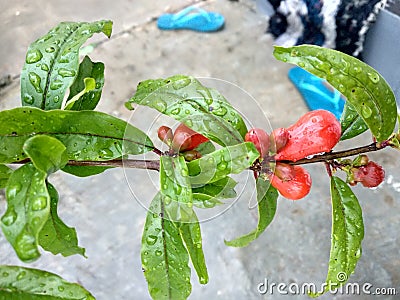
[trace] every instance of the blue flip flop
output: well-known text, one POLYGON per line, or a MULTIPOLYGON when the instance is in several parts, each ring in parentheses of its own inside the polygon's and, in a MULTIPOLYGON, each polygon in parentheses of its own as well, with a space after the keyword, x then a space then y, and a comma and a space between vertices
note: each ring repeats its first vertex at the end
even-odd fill
POLYGON ((318 77, 299 67, 290 68, 288 75, 290 79, 299 91, 310 110, 322 109, 330 111, 335 115, 337 119, 340 119, 344 107, 345 101, 344 96, 330 85, 327 81, 318 77))
POLYGON ((223 27, 224 23, 224 17, 217 13, 212 12, 208 12, 204 10, 194 6, 190 6, 186 8, 175 14, 164 14, 159 17, 157 21, 157 25, 159 29, 166 30, 171 30, 186 29, 203 32, 211 32, 219 30, 223 27))

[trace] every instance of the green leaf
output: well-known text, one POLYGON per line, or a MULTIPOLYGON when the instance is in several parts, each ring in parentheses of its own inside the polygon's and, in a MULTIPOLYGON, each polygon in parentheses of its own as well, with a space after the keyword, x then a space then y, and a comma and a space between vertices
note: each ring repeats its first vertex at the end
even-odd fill
POLYGON ((217 181, 210 183, 204 185, 199 187, 193 188, 191 192, 196 193, 204 194, 219 198, 231 198, 236 197, 236 191, 235 193, 234 188, 237 184, 237 182, 232 178, 227 176, 217 181))
POLYGON ((311 45, 304 45, 286 48, 275 46, 274 55, 277 59, 297 65, 317 76, 324 78, 347 98, 347 101, 352 105, 371 131, 378 141, 382 141, 388 138, 392 134, 396 124, 397 106, 393 92, 385 80, 378 72, 368 65, 353 57, 335 50, 311 45))
POLYGON ((52 253, 55 255, 60 254, 64 256, 64 257, 76 254, 81 254, 79 255, 85 256, 85 249, 78 246, 78 241, 76 231, 74 228, 69 227, 61 221, 57 213, 57 208, 59 196, 55 188, 49 183, 47 183, 47 187, 50 198, 50 214, 48 219, 39 234, 39 244, 43 249, 52 253))
MULTIPOLYGON (((81 100, 81 99, 85 94, 89 94, 89 92, 95 89, 96 85, 95 79, 90 77, 86 78, 84 78, 84 87, 82 90, 69 100, 64 109, 67 110, 74 110, 73 108, 77 102, 81 100)), ((77 110, 83 110, 81 109, 74 109, 77 110)), ((78 106, 77 106, 78 108, 80 107, 78 106)))
POLYGON ((200 208, 211 208, 224 203, 219 200, 221 199, 232 198, 236 197, 236 193, 234 189, 237 183, 236 181, 229 177, 225 177, 213 183, 206 184, 200 187, 194 188, 192 189, 193 199, 193 205, 200 208))
POLYGON ((207 141, 207 142, 202 143, 197 147, 194 150, 198 151, 203 157, 205 155, 211 153, 215 151, 215 147, 213 143, 211 141, 207 141))
POLYGON ((205 87, 197 80, 194 77, 179 75, 164 79, 148 80, 139 83, 136 93, 128 102, 148 106, 183 123, 189 127, 221 145, 234 145, 243 142, 243 138, 247 131, 246 125, 240 115, 227 101, 219 92, 214 89, 205 87))
POLYGON ((41 135, 37 135, 30 138, 25 142, 23 146, 23 150, 26 154, 31 160, 35 167, 39 170, 48 174, 52 173, 67 165, 68 159, 66 152, 66 148, 59 140, 55 138, 50 136, 41 135))
POLYGON ((74 82, 70 88, 70 93, 67 101, 67 105, 69 108, 70 103, 74 102, 70 110, 94 110, 100 100, 104 83, 104 64, 100 62, 92 62, 88 56, 86 56, 80 64, 78 74, 74 82), (86 83, 87 78, 91 78, 94 84, 89 92, 86 83))
POLYGON ((81 22, 63 22, 51 30, 45 35, 30 45, 26 55, 26 61, 21 74, 21 97, 23 106, 32 106, 46 110, 56 109, 60 109, 65 95, 66 91, 74 81, 78 73, 79 55, 79 48, 95 33, 103 33, 110 38, 112 27, 112 22, 107 20, 102 20, 91 23, 81 22))
POLYGON ((182 223, 179 227, 181 234, 182 238, 185 243, 191 259, 193 265, 197 273, 199 280, 200 284, 208 284, 208 274, 202 247, 202 241, 200 225, 197 217, 195 213, 193 213, 191 223, 182 223))
POLYGON ((5 146, 0 149, 0 163, 10 163, 23 160, 28 157, 23 150, 24 143, 31 137, 35 135, 44 135, 51 136, 58 139, 66 147, 67 155, 69 160, 87 160, 102 161, 120 158, 124 154, 141 154, 154 149, 152 142, 142 131, 119 119, 103 113, 94 111, 69 111, 59 110, 45 111, 35 108, 21 107, 0 112, 0 144, 5 146))
POLYGON ((258 178, 256 183, 257 193, 258 211, 259 217, 258 221, 257 228, 249 233, 233 240, 229 241, 225 241, 225 245, 236 247, 243 247, 247 246, 261 235, 269 225, 272 221, 275 215, 277 207, 277 203, 278 193, 276 189, 271 185, 269 181, 265 181, 262 179, 258 178))
POLYGON ((143 233, 142 239, 141 258, 144 275, 148 283, 149 292, 153 299, 161 300, 164 299, 175 299, 173 300, 187 299, 191 292, 191 288, 190 279, 191 271, 188 265, 189 261, 189 256, 187 250, 184 245, 179 229, 175 223, 164 218, 165 210, 163 197, 161 193, 158 193, 153 200, 148 211, 143 233))
POLYGON ((332 210, 332 226, 331 247, 329 265, 325 288, 322 293, 309 293, 310 296, 315 297, 319 296, 328 291, 337 289, 346 283, 350 275, 354 272, 357 262, 361 256, 361 244, 364 237, 364 228, 361 208, 356 197, 353 193, 351 189, 344 181, 337 177, 333 176, 331 180, 332 210))
POLYGON ((223 202, 219 200, 219 198, 211 196, 206 194, 196 193, 197 194, 193 194, 193 205, 199 208, 206 209, 212 208, 218 205, 220 205, 224 204, 223 202))
POLYGON ((193 210, 192 191, 189 179, 187 167, 186 163, 183 157, 179 156, 174 157, 166 156, 160 156, 160 177, 161 193, 163 194, 166 208, 165 211, 171 221, 188 222, 192 221, 193 210))
POLYGON ((6 189, 7 209, 1 220, 1 226, 5 236, 12 246, 21 260, 27 262, 37 259, 40 255, 38 248, 38 235, 48 218, 50 211, 50 198, 47 190, 45 181, 47 176, 45 172, 36 169, 33 164, 28 163, 13 172, 9 179, 6 189))
POLYGON ((204 156, 188 163, 188 167, 191 183, 194 187, 217 181, 231 174, 237 174, 250 167, 259 156, 259 154, 253 143, 249 142, 236 145, 225 147, 204 156))
POLYGON ((344 140, 352 138, 368 130, 368 127, 352 105, 348 102, 346 102, 341 118, 341 127, 342 129, 341 140, 344 140))
POLYGON ((87 177, 95 175, 102 173, 106 170, 111 168, 111 167, 91 166, 79 166, 71 165, 67 165, 61 170, 72 175, 80 177, 87 177))
POLYGON ((6 187, 7 183, 9 178, 13 172, 13 169, 10 168, 2 164, 0 164, 0 189, 2 189, 6 187))
POLYGON ((88 300, 95 300, 95 298, 85 289, 77 283, 71 283, 52 273, 41 270, 17 266, 0 265, 0 272, 2 275, 0 281, 0 299, 27 300, 25 299, 36 300, 44 299, 49 300, 79 300, 83 299, 88 300))

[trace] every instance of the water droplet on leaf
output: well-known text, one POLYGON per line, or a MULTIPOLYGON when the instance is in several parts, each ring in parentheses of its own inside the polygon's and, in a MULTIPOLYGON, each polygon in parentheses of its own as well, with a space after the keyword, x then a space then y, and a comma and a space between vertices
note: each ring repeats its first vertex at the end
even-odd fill
POLYGON ((39 255, 38 251, 36 246, 35 237, 25 232, 21 233, 23 234, 18 235, 15 248, 18 253, 18 255, 22 260, 26 261, 30 261, 36 259, 39 255))
POLYGON ((30 82, 35 89, 37 93, 42 93, 43 91, 40 85, 41 84, 41 80, 40 76, 33 72, 31 72, 28 74, 29 80, 30 82))
POLYGON ((109 149, 105 148, 99 151, 99 156, 101 156, 101 158, 108 159, 110 159, 114 157, 114 156, 113 152, 109 149))
POLYGON ((42 70, 47 72, 48 70, 49 72, 49 68, 47 64, 42 64, 41 67, 42 70))
POLYGON ((74 70, 64 69, 66 68, 61 68, 60 70, 59 68, 58 74, 63 77, 71 77, 75 76, 76 72, 74 70))
POLYGON ((355 254, 355 256, 357 259, 361 257, 362 251, 360 247, 355 254))
POLYGON ((43 196, 38 196, 40 197, 35 198, 32 203, 32 210, 36 211, 41 210, 45 208, 46 208, 47 204, 47 198, 43 196))
POLYGON ((41 60, 43 56, 41 52, 39 50, 35 49, 28 51, 26 57, 26 63, 30 64, 35 63, 41 60))
POLYGON ((149 245, 154 245, 157 241, 157 236, 151 235, 149 235, 146 240, 146 243, 149 245))
POLYGON ((26 272, 24 271, 20 271, 22 272, 19 272, 16 279, 19 280, 21 280, 26 276, 26 272))
POLYGON ((376 84, 378 83, 380 79, 378 74, 376 73, 368 73, 368 76, 372 82, 376 84))
POLYGON ((7 190, 7 196, 8 198, 12 198, 16 196, 16 195, 21 189, 21 184, 17 182, 13 185, 8 187, 7 190))
POLYGON ((217 109, 214 109, 212 112, 213 114, 218 116, 222 116, 226 115, 227 111, 228 110, 224 107, 222 106, 217 109))
POLYGON ((29 104, 29 105, 34 103, 34 97, 32 95, 26 94, 25 94, 23 98, 23 101, 28 104, 29 104))
POLYGON ((57 79, 53 81, 52 81, 50 85, 50 89, 53 90, 55 90, 61 88, 63 86, 63 82, 61 80, 57 79))
POLYGON ((372 109, 368 106, 364 105, 361 110, 361 113, 364 118, 369 118, 372 114, 372 109))
POLYGON ((165 101, 160 99, 158 100, 153 103, 154 107, 154 108, 163 113, 167 108, 167 105, 165 101))
POLYGON ((51 46, 49 47, 48 47, 44 50, 48 53, 51 53, 55 51, 55 47, 51 46))
POLYGON ((17 219, 17 215, 15 211, 14 207, 10 206, 12 207, 9 207, 6 213, 5 213, 1 219, 2 223, 7 226, 9 226, 13 224, 16 220, 17 219))
POLYGON ((183 78, 175 81, 173 81, 172 85, 175 90, 177 90, 185 87, 191 83, 191 79, 189 78, 183 78))
POLYGON ((175 192, 177 195, 181 193, 182 191, 182 187, 178 184, 177 184, 173 186, 175 187, 174 188, 175 192))
POLYGON ((172 110, 171 113, 175 115, 178 115, 180 112, 180 108, 176 108, 172 110))
POLYGON ((228 164, 226 163, 228 162, 222 161, 217 165, 217 169, 221 171, 222 171, 226 169, 228 164))
POLYGON ((169 196, 165 196, 164 200, 165 204, 165 205, 169 205, 170 204, 172 200, 169 196))

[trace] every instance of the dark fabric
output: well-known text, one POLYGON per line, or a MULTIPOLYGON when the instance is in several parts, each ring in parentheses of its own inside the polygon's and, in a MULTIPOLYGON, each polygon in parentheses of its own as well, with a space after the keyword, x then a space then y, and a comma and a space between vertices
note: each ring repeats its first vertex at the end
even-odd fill
POLYGON ((293 34, 294 39, 287 38, 288 41, 296 41, 294 45, 305 44, 310 44, 324 46, 326 39, 325 34, 331 34, 332 39, 336 36, 334 48, 343 52, 360 58, 362 51, 365 35, 371 25, 382 7, 389 1, 387 0, 340 0, 336 6, 331 0, 285 0, 277 1, 269 0, 270 4, 274 7, 275 14, 270 17, 267 32, 273 35, 274 39, 278 39, 282 36, 293 34), (304 29, 296 29, 296 23, 290 23, 297 18, 301 20, 304 29), (324 11, 332 11, 334 15, 324 15, 323 12, 324 5, 329 5, 330 10, 324 11), (333 24, 327 25, 324 19, 331 20, 333 24))
POLYGON ((353 54, 358 47, 359 34, 363 26, 365 21, 368 17, 373 11, 375 5, 381 0, 360 0, 356 1, 352 0, 343 0, 340 5, 338 11, 336 18, 336 28, 337 33, 336 42, 336 49, 345 53, 349 54, 353 54))

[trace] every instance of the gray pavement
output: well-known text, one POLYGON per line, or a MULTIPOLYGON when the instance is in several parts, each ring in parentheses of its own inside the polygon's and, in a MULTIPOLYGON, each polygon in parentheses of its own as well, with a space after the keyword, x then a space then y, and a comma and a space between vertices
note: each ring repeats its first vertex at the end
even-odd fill
MULTIPOLYGON (((110 19, 114 21, 113 37, 96 48, 90 55, 93 60, 106 62, 106 81, 102 102, 98 109, 130 121, 136 126, 147 131, 154 139, 156 127, 173 122, 140 108, 132 114, 124 108, 124 102, 133 95, 137 83, 144 79, 166 77, 176 74, 194 75, 202 79, 205 84, 217 87, 244 115, 252 125, 274 128, 288 126, 308 110, 299 95, 286 76, 290 66, 275 60, 272 55, 273 38, 264 34, 267 18, 256 11, 255 1, 245 0, 234 2, 223 0, 197 2, 206 9, 220 12, 226 17, 226 27, 220 32, 211 34, 186 31, 161 31, 156 28, 155 17, 167 11, 175 11, 197 1, 129 1, 115 0, 111 2, 87 1, 10 1, 0 0, 2 9, 0 13, 1 26, 0 75, 18 75, 23 64, 28 45, 60 22, 68 20, 87 21, 110 19)), ((308 168, 314 180, 311 194, 303 200, 294 202, 279 198, 277 215, 268 230, 247 248, 238 249, 225 246, 223 241, 248 232, 256 225, 256 211, 248 208, 252 193, 251 183, 246 176, 238 176, 240 196, 229 209, 217 216, 207 212, 199 212, 202 219, 211 218, 202 224, 203 242, 211 282, 205 286, 198 284, 196 276, 192 274, 193 290, 190 299, 279 299, 289 297, 274 290, 273 295, 259 295, 257 285, 267 279, 269 283, 322 283, 325 279, 330 246, 330 212, 329 185, 323 166, 311 164, 308 168)), ((157 188, 157 174, 140 170, 111 170, 95 177, 82 179, 65 174, 53 174, 50 179, 60 192, 59 213, 68 225, 76 227, 81 245, 86 248, 88 258, 53 256, 44 252, 40 260, 26 266, 42 268, 56 273, 71 281, 79 282, 87 288, 99 299, 148 299, 147 286, 141 270, 140 255, 140 240, 146 212, 142 205, 149 203, 157 188)), ((363 209, 366 235, 363 244, 363 253, 355 272, 350 278, 351 283, 369 283, 376 287, 395 287, 400 294, 400 252, 399 247, 400 178, 398 153, 390 149, 370 156, 386 167, 386 181, 375 190, 354 188, 363 209)), ((20 105, 18 80, 0 92, 0 110, 20 105)), ((1 264, 26 265, 19 261, 8 243, 1 236, 0 241, 1 264)), ((366 295, 328 295, 319 299, 373 299, 366 295)), ((360 146, 369 143, 371 137, 367 134, 356 139, 360 146)), ((5 209, 4 195, 0 195, 0 213, 5 209)), ((310 299, 305 295, 291 295, 295 299, 310 299)), ((91 41, 103 41, 103 36, 97 36, 91 41)), ((383 299, 399 299, 386 295, 383 299)))

